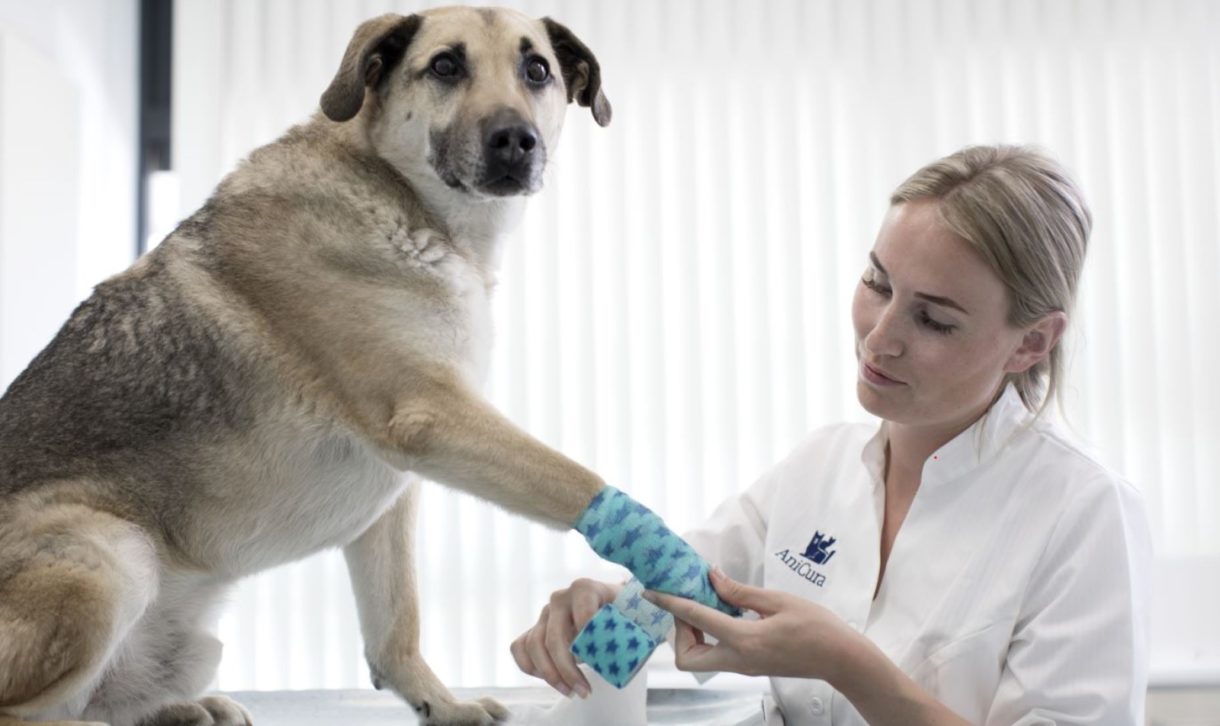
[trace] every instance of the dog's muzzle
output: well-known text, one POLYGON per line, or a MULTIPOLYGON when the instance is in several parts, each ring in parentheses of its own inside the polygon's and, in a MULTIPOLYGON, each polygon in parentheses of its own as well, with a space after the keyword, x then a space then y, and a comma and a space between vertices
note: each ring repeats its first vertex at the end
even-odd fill
POLYGON ((537 128, 515 111, 502 109, 484 122, 482 130, 484 163, 482 176, 477 185, 480 191, 497 196, 534 192, 537 187, 537 178, 545 161, 545 152, 537 128))

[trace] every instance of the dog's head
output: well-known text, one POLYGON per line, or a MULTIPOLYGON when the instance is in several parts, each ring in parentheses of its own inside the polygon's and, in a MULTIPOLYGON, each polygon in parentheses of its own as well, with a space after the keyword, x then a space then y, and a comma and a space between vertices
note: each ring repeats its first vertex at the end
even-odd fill
POLYGON ((457 193, 491 198, 531 193, 540 188, 548 152, 557 142, 567 104, 573 101, 590 108, 595 119, 602 127, 610 122, 611 108, 602 91, 599 64, 591 51, 566 27, 548 18, 536 20, 507 9, 454 7, 405 16, 388 14, 365 22, 354 32, 336 76, 321 98, 321 110, 334 122, 363 123, 376 150, 412 180, 433 177, 457 193))

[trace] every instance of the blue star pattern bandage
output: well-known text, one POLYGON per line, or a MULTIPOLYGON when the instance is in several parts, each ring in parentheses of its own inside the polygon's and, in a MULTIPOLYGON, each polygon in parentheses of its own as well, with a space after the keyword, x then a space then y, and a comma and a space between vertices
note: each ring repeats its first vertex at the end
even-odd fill
POLYGON ((626 686, 644 664, 661 641, 656 640, 612 604, 606 604, 585 626, 572 644, 571 651, 611 684, 620 689, 626 686))
POLYGON ((610 682, 621 688, 629 682, 672 626, 672 617, 638 595, 645 588, 685 597, 735 616, 741 611, 718 598, 708 577, 710 567, 691 546, 667 528, 657 515, 619 490, 608 486, 596 495, 575 525, 599 556, 628 568, 637 579, 624 588, 614 603, 603 607, 585 627, 572 645, 572 651, 610 682))
POLYGON ((673 615, 642 598, 643 584, 637 579, 633 579, 623 587, 613 603, 605 605, 580 632, 571 647, 571 651, 617 688, 624 688, 632 679, 673 627, 673 615))
POLYGON ((575 524, 575 529, 581 533, 599 556, 626 567, 642 582, 645 588, 689 598, 732 615, 739 615, 740 611, 724 602, 716 595, 708 577, 710 567, 689 544, 667 528, 659 516, 624 493, 612 487, 606 487, 595 496, 575 524))

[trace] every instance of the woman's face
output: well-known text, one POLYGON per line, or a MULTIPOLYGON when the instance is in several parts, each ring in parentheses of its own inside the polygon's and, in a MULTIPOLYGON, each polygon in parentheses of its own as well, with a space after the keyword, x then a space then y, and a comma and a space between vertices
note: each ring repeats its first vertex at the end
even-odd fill
POLYGON ((859 366, 857 387, 859 400, 867 411, 884 419, 906 425, 966 428, 992 403, 1022 341, 1023 331, 1007 324, 1009 302, 1004 284, 967 242, 944 227, 938 216, 936 200, 922 200, 893 206, 886 215, 853 300, 852 312, 859 366))

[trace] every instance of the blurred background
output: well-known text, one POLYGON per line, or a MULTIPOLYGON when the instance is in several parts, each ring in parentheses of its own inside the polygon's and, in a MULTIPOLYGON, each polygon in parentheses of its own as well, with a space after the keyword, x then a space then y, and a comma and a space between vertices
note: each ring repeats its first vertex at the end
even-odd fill
MULTIPOLYGON (((568 24, 598 55, 615 120, 604 130, 573 105, 546 183, 508 244, 494 307, 498 335, 487 393, 515 422, 657 510, 679 531, 700 521, 726 496, 745 487, 817 425, 869 418, 856 404, 849 301, 893 187, 922 164, 970 143, 1037 144, 1071 168, 1091 202, 1096 223, 1069 345, 1066 421, 1082 442, 1144 492, 1155 536, 1153 678, 1157 686, 1220 685, 1220 384, 1220 4, 1212 0, 542 0, 503 4, 568 24)), ((194 210, 241 157, 313 113, 356 24, 382 12, 410 13, 430 3, 344 0, 0 0, 0 389, 13 380, 94 284, 126 267, 194 210)), ((418 541, 425 655, 444 681, 462 686, 524 685, 508 653, 509 642, 533 621, 551 591, 582 575, 615 579, 622 573, 593 557, 578 536, 547 531, 463 495, 427 485, 418 541)), ((217 685, 224 689, 346 688, 370 686, 342 555, 329 552, 244 581, 218 626, 227 649, 217 685)), ((665 656, 653 660, 653 684, 688 684, 665 656)))

